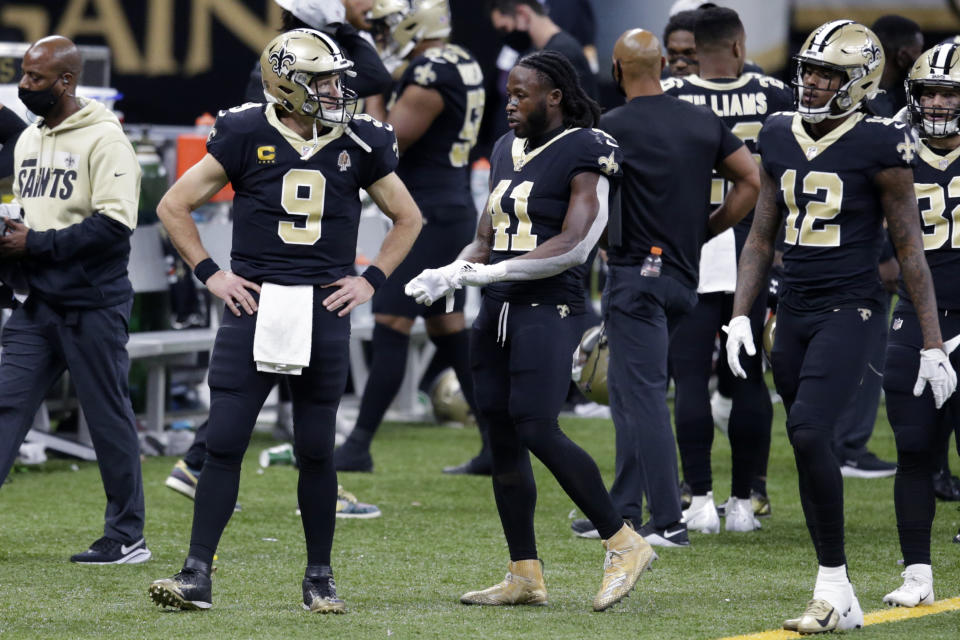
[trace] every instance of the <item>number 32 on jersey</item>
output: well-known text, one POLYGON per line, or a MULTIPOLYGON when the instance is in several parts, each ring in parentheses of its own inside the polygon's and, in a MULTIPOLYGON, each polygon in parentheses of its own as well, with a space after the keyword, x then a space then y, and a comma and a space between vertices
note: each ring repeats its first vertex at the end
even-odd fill
POLYGON ((515 202, 513 207, 517 222, 516 230, 512 235, 509 231, 513 225, 513 220, 509 213, 503 211, 502 200, 512 180, 501 180, 492 191, 489 198, 487 210, 491 216, 491 221, 494 231, 493 251, 502 251, 526 252, 535 249, 537 245, 537 236, 531 233, 533 225, 528 212, 528 203, 530 194, 534 185, 533 181, 524 181, 514 187, 510 192, 509 197, 515 202))

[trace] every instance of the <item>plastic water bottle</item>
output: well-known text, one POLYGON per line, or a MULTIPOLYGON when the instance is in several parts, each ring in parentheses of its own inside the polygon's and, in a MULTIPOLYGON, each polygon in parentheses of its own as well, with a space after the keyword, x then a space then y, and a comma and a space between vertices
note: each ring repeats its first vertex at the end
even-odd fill
POLYGON ((662 251, 661 247, 656 246, 651 247, 650 253, 645 259, 642 265, 640 275, 643 277, 659 277, 661 273, 662 263, 662 259, 661 257, 662 251))

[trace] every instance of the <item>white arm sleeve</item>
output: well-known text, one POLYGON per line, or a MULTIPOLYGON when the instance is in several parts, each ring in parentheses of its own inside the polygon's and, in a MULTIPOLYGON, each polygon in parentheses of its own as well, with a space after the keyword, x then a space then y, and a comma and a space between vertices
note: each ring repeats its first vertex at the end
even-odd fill
POLYGON ((609 213, 609 195, 610 185, 606 176, 599 176, 596 189, 599 205, 599 209, 596 217, 583 239, 568 252, 551 257, 530 259, 511 259, 499 263, 494 267, 502 267, 504 271, 499 280, 520 281, 546 278, 560 273, 570 268, 584 263, 606 227, 609 213))

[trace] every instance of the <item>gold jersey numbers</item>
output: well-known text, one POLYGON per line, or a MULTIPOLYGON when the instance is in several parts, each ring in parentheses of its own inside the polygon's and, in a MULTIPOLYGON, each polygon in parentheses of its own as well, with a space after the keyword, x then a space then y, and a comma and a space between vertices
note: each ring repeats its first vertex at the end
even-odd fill
POLYGON ((326 179, 320 171, 304 169, 292 169, 284 175, 282 187, 281 204, 287 214, 305 217, 302 222, 278 221, 278 235, 286 244, 313 245, 321 238, 321 223, 323 212, 326 179))
POLYGON ((797 204, 796 192, 797 170, 789 169, 781 176, 781 190, 788 213, 785 223, 785 244, 815 247, 839 247, 841 243, 841 225, 826 223, 839 215, 843 197, 843 183, 838 174, 810 170, 804 177, 802 183, 802 193, 820 200, 811 199, 802 210, 797 204))
POLYGON ((533 181, 524 181, 514 187, 511 191, 509 196, 514 202, 514 213, 517 219, 516 233, 511 234, 509 231, 513 225, 513 218, 502 208, 502 199, 511 184, 511 180, 501 180, 492 191, 488 203, 488 211, 491 216, 492 225, 495 231, 493 246, 493 251, 514 251, 525 252, 535 249, 537 245, 537 236, 532 233, 532 222, 527 210, 530 193, 534 185, 533 181))

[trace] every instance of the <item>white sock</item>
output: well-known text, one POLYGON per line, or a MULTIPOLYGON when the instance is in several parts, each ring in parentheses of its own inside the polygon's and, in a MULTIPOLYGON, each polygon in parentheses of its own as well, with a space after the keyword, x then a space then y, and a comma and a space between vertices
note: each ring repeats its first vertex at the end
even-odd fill
POLYGON ((827 600, 842 616, 849 609, 852 603, 852 587, 848 579, 846 564, 838 567, 829 567, 819 566, 813 597, 815 599, 827 600))
POLYGON ((692 496, 691 505, 689 509, 692 511, 696 511, 702 508, 707 504, 713 504, 713 496, 712 492, 709 492, 705 495, 696 495, 692 496))
POLYGON ((906 567, 905 571, 932 582, 932 566, 929 564, 913 564, 906 567))

